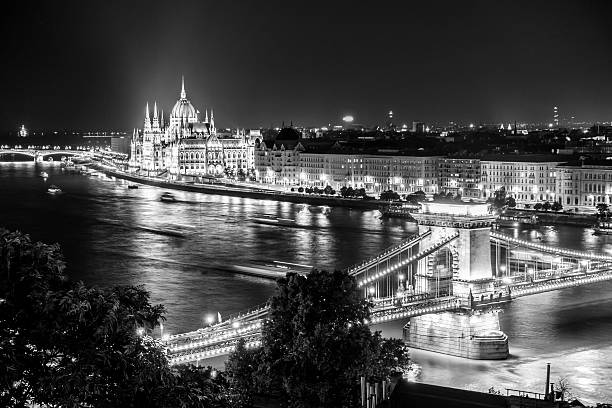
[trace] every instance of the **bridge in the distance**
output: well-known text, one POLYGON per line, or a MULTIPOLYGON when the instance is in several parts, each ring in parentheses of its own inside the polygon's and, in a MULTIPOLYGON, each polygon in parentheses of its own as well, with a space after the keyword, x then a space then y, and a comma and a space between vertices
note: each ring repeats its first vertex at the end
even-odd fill
MULTIPOLYGON (((370 324, 399 320, 411 320, 406 337, 410 346, 474 358, 503 358, 507 355, 508 339, 499 327, 495 308, 516 298, 576 286, 612 280, 612 256, 545 245, 523 240, 492 230, 495 216, 489 213, 487 204, 458 204, 424 203, 422 212, 414 215, 419 224, 419 232, 375 256, 349 268, 348 272, 354 276, 361 291, 372 303, 370 324), (423 329, 439 338, 452 337, 453 341, 421 339, 423 329), (457 351, 454 347, 469 349, 469 356, 465 350, 457 351), (449 336, 439 335, 443 329, 449 336)), ((168 351, 171 364, 193 363, 231 353, 239 339, 244 339, 248 348, 260 346, 262 329, 268 312, 268 305, 262 305, 254 309, 232 316, 225 321, 196 331, 164 337, 163 342, 168 351)))
POLYGON ((3 156, 25 156, 30 158, 36 162, 44 161, 46 159, 52 158, 55 156, 63 156, 67 157, 88 155, 90 153, 82 150, 64 149, 27 149, 5 148, 0 150, 0 162, 3 156))

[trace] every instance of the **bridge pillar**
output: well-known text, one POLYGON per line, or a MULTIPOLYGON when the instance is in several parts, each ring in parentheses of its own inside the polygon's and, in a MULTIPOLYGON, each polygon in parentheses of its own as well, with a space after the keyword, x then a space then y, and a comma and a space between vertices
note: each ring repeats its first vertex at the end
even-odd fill
MULTIPOLYGON (((466 301, 472 297, 477 300, 484 296, 488 296, 493 293, 493 272, 491 266, 490 239, 490 229, 495 218, 489 211, 489 205, 484 203, 468 203, 458 202, 449 203, 427 202, 422 204, 422 213, 413 214, 419 225, 419 234, 431 229, 431 234, 421 242, 421 248, 427 248, 448 237, 459 235, 446 246, 452 257, 452 294, 466 301)), ((447 277, 436 272, 441 269, 435 263, 435 252, 420 262, 417 275, 417 285, 431 294, 434 288, 439 289, 439 281, 447 277)))

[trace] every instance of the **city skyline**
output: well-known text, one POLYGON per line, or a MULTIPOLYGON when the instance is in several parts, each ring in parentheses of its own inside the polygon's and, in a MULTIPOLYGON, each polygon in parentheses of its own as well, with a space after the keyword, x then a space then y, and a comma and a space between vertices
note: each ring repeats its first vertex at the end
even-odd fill
POLYGON ((169 107, 183 74, 193 102, 224 113, 216 119, 221 127, 277 127, 283 122, 309 126, 339 123, 345 115, 353 115, 356 123, 370 125, 383 124, 390 109, 399 123, 418 121, 442 124, 452 121, 468 123, 552 122, 553 106, 559 106, 559 118, 575 117, 578 122, 610 121, 612 103, 605 97, 612 92, 612 80, 608 77, 612 63, 606 52, 612 44, 612 30, 604 23, 611 6, 603 2, 586 4, 571 3, 456 4, 440 2, 431 5, 388 3, 374 8, 339 2, 329 5, 307 3, 223 4, 186 2, 171 10, 156 2, 97 5, 65 4, 60 8, 47 5, 14 5, 3 15, 3 33, 7 41, 3 89, 7 103, 0 115, 0 131, 12 131, 24 123, 30 128, 87 128, 128 129, 138 126, 146 101, 169 107))

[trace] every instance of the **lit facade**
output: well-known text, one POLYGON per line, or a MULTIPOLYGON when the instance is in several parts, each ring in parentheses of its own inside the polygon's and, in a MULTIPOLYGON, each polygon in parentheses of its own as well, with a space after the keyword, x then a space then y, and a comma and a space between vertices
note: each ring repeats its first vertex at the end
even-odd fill
POLYGON ((560 161, 548 161, 544 162, 536 161, 515 161, 481 160, 480 164, 481 168, 481 181, 483 189, 482 198, 486 199, 494 195, 495 191, 504 188, 508 196, 513 197, 519 203, 533 203, 541 201, 554 201, 558 199, 556 195, 556 168, 560 161))
POLYGON ((256 180, 263 183, 271 184, 294 185, 300 185, 298 167, 299 153, 304 149, 299 142, 287 143, 262 142, 258 143, 255 149, 254 159, 255 173, 256 180))
POLYGON ((438 185, 439 191, 446 194, 458 195, 468 198, 482 198, 481 170, 480 159, 466 158, 440 158, 438 161, 438 185))
POLYGON ((563 164, 556 167, 557 175, 556 185, 560 201, 564 206, 587 206, 592 207, 601 203, 612 204, 612 166, 606 165, 581 165, 563 164))
POLYGON ((153 109, 153 118, 150 117, 149 105, 147 104, 143 129, 134 131, 130 147, 130 166, 133 170, 155 175, 190 176, 220 175, 224 173, 237 173, 242 171, 246 175, 254 170, 254 140, 243 132, 229 138, 218 138, 212 109, 209 118, 207 109, 203 121, 199 121, 199 112, 187 98, 183 80, 180 98, 172 109, 168 123, 164 121, 163 112, 159 115, 156 102, 153 109))
POLYGON ((422 191, 429 195, 437 192, 437 156, 420 157, 414 156, 369 155, 334 153, 308 153, 301 143, 289 145, 273 143, 270 147, 263 142, 256 148, 255 161, 257 180, 263 183, 291 185, 316 186, 323 188, 328 185, 337 190, 344 186, 350 186, 354 188, 364 188, 370 192, 378 193, 388 190, 393 190, 401 194, 407 194, 422 191))

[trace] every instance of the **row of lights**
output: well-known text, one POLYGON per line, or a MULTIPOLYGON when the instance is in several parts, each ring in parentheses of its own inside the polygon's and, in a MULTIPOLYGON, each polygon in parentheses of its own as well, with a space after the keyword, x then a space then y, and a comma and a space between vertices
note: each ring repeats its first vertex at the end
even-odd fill
MULTIPOLYGON (((170 365, 174 365, 191 361, 218 356, 219 355, 227 354, 235 350, 236 346, 232 345, 233 346, 226 346, 187 356, 176 357, 170 359, 170 365)), ((245 348, 256 348, 261 346, 261 340, 254 340, 256 341, 249 342, 245 344, 245 348)))
POLYGON ((442 240, 428 248, 423 250, 407 259, 396 264, 370 277, 363 280, 358 283, 358 287, 362 287, 362 286, 388 274, 403 266, 416 260, 421 258, 427 254, 446 244, 457 237, 458 233, 454 235, 449 237, 442 240))
MULTIPOLYGON (((414 309, 411 311, 397 312, 393 313, 383 316, 372 318, 372 324, 393 320, 410 317, 417 315, 416 310, 414 309)), ((418 314, 425 314, 444 311, 445 310, 453 309, 456 306, 452 305, 440 305, 436 306, 430 306, 420 310, 418 314)))
POLYGON ((570 250, 561 248, 557 248, 525 241, 494 232, 491 232, 491 236, 499 239, 506 240, 523 245, 534 248, 542 250, 565 254, 566 255, 572 255, 578 257, 585 257, 597 259, 607 261, 612 261, 612 257, 601 255, 597 255, 585 252, 570 250))
POLYGON ((612 279, 612 275, 603 273, 605 274, 595 276, 585 277, 579 277, 575 280, 548 283, 542 286, 522 289, 521 288, 515 289, 516 295, 527 295, 537 293, 539 292, 541 288, 548 289, 558 289, 575 286, 579 285, 583 283, 591 283, 603 281, 612 279))
POLYGON ((198 342, 193 342, 185 345, 172 347, 171 350, 173 352, 178 352, 184 350, 196 348, 205 346, 228 338, 243 334, 246 332, 253 331, 261 328, 262 324, 261 322, 258 322, 249 326, 233 330, 228 331, 221 334, 211 336, 209 339, 198 342))

